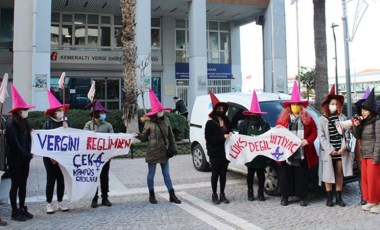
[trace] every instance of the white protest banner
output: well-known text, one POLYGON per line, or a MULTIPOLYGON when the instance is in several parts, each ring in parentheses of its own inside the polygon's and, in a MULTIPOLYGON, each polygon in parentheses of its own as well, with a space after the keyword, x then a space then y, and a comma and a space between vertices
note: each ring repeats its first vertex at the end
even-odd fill
POLYGON ((97 187, 100 181, 99 176, 105 163, 115 156, 128 154, 132 143, 133 134, 117 133, 119 134, 109 133, 100 133, 78 129, 60 127, 60 128, 48 130, 32 130, 32 154, 39 156, 48 157, 57 161, 60 165, 65 181, 65 190, 67 195, 71 201, 77 201, 81 199, 93 198, 97 187))
POLYGON ((226 158, 232 163, 237 164, 244 164, 253 160, 256 156, 260 155, 265 156, 272 159, 276 161, 284 161, 288 158, 299 148, 301 141, 297 136, 285 128, 275 128, 277 127, 271 129, 265 133, 255 137, 251 136, 235 134, 226 140, 225 145, 226 158))

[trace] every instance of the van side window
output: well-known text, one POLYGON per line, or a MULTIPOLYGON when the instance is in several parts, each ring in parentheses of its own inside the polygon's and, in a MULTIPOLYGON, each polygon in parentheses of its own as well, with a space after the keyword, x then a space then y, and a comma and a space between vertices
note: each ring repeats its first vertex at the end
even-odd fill
POLYGON ((246 110, 247 110, 240 105, 233 103, 228 103, 229 105, 228 113, 228 117, 231 122, 232 126, 232 130, 237 132, 238 130, 238 124, 239 120, 244 120, 245 116, 241 113, 246 110))

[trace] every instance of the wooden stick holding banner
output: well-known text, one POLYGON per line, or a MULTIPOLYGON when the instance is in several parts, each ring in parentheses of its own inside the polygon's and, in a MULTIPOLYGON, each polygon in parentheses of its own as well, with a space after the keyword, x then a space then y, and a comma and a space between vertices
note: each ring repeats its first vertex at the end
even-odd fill
POLYGON ((92 103, 92 116, 93 126, 93 130, 95 130, 95 119, 94 115, 95 109, 95 99, 94 101, 95 93, 95 82, 93 79, 91 82, 91 86, 89 91, 87 95, 89 99, 92 103))
MULTIPOLYGON (((59 88, 62 89, 63 94, 62 99, 62 104, 64 107, 65 103, 65 79, 66 73, 64 72, 63 71, 58 82, 59 88)), ((65 108, 63 111, 63 122, 67 121, 66 120, 66 117, 65 108)))

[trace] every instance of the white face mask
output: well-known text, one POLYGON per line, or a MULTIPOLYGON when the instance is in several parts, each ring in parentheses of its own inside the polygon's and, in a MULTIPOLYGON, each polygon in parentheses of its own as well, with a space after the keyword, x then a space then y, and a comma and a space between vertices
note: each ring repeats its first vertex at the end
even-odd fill
POLYGON ((163 113, 165 112, 161 111, 157 113, 157 117, 161 117, 165 114, 163 113))
POLYGON ((331 113, 335 113, 337 110, 337 106, 332 104, 330 104, 329 107, 329 109, 331 113))
POLYGON ((28 117, 28 110, 22 110, 20 116, 24 119, 28 117))
POLYGON ((63 112, 61 111, 57 112, 56 113, 56 117, 58 120, 62 120, 63 118, 63 112))

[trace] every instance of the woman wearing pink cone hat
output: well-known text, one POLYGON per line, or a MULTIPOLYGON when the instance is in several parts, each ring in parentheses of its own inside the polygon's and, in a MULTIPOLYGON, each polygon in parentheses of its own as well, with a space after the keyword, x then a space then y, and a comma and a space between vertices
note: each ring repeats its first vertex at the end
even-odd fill
POLYGON ((180 205, 181 201, 175 195, 170 175, 169 164, 169 159, 166 154, 166 149, 168 145, 178 153, 169 119, 164 116, 164 110, 172 110, 169 108, 164 108, 152 90, 153 89, 149 89, 150 102, 151 106, 151 111, 146 114, 147 117, 145 123, 144 128, 142 133, 135 134, 135 137, 143 141, 149 141, 147 150, 145 160, 148 165, 147 183, 149 191, 149 202, 153 204, 157 204, 154 191, 154 177, 157 164, 160 164, 165 184, 169 193, 169 200, 180 205))
POLYGON ((13 104, 12 108, 8 113, 12 114, 11 119, 7 122, 5 134, 8 148, 7 161, 10 173, 11 180, 10 199, 12 210, 11 219, 17 221, 25 221, 33 218, 33 215, 29 213, 27 207, 25 206, 26 190, 27 180, 29 173, 29 168, 30 160, 34 157, 31 153, 31 127, 28 121, 28 110, 36 106, 26 104, 26 103, 19 94, 15 87, 11 84, 12 100, 13 104), (19 208, 17 205, 17 195, 19 199, 19 208))
MULTIPOLYGON (((46 203, 47 201, 46 212, 48 214, 53 214, 55 211, 52 205, 52 201, 53 197, 55 182, 57 182, 57 210, 64 212, 69 210, 67 206, 62 202, 65 188, 63 175, 58 163, 54 160, 48 157, 43 157, 43 160, 46 171, 47 176, 46 193, 46 203)), ((50 108, 46 110, 45 115, 48 117, 43 126, 43 129, 53 129, 61 127, 69 127, 68 121, 65 120, 64 115, 69 109, 70 105, 66 104, 62 105, 55 97, 51 92, 47 90, 47 94, 50 108)))

